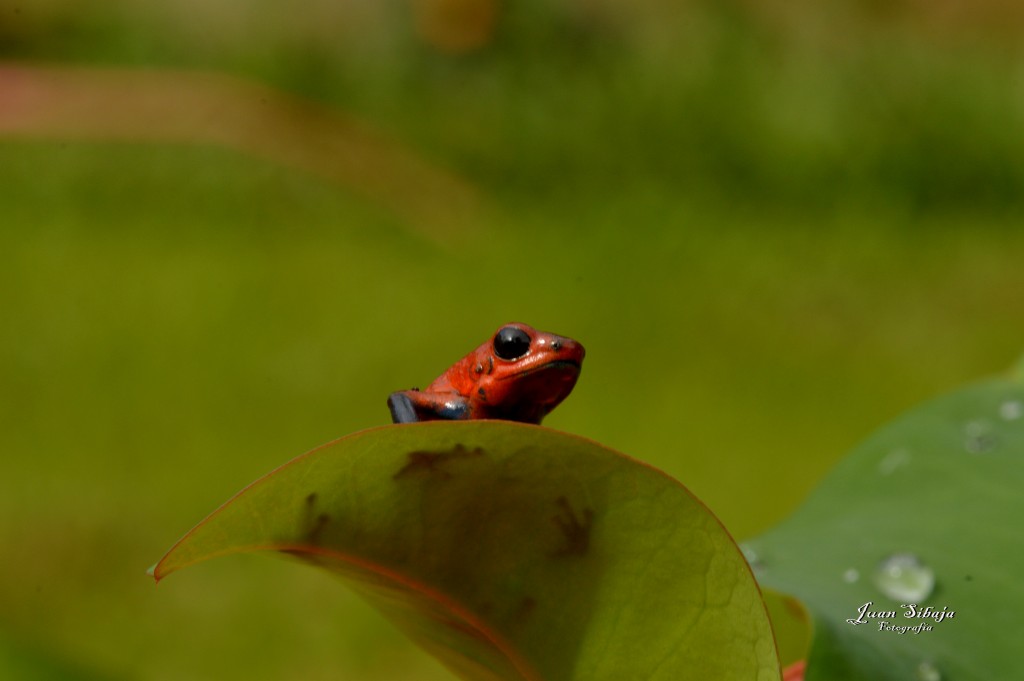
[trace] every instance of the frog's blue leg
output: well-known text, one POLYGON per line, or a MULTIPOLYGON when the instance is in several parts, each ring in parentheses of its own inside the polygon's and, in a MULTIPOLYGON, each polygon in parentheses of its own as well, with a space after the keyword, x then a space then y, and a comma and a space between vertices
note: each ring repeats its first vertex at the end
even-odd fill
POLYGON ((469 413, 469 407, 465 399, 457 395, 446 395, 443 400, 432 394, 413 390, 393 393, 388 397, 388 405, 391 412, 393 423, 410 423, 431 420, 459 420, 467 418, 469 413))
POLYGON ((435 408, 434 412, 439 419, 452 420, 457 420, 466 419, 468 415, 468 405, 463 399, 446 401, 442 406, 435 408))

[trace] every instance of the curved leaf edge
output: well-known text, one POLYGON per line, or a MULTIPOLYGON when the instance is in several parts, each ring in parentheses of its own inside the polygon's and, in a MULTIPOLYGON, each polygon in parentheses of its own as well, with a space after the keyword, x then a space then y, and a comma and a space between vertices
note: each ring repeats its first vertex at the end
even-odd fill
MULTIPOLYGON (((200 529, 246 493, 282 471, 322 451, 348 440, 370 436, 374 432, 400 428, 437 428, 450 427, 461 422, 449 421, 429 421, 413 424, 390 424, 362 429, 319 445, 287 461, 255 479, 222 503, 177 540, 158 561, 146 570, 146 574, 154 578, 157 583, 178 570, 215 558, 259 549, 252 549, 235 547, 221 552, 214 552, 198 558, 180 563, 168 563, 174 553, 200 529)), ((476 423, 491 422, 550 432, 579 440, 610 453, 632 464, 640 466, 662 477, 680 488, 697 503, 718 525, 728 538, 738 553, 743 554, 736 539, 714 511, 681 482, 658 467, 607 446, 587 437, 554 429, 540 425, 494 420, 476 420, 476 423)), ((753 570, 746 564, 753 580, 757 583, 753 570)))

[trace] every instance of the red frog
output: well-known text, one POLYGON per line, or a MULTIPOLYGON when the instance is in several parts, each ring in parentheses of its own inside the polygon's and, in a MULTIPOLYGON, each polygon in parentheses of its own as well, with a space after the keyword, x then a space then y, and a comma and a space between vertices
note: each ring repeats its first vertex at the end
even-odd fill
POLYGON ((431 420, 500 419, 539 424, 543 418, 569 395, 577 381, 585 353, 584 347, 572 339, 536 330, 526 324, 511 323, 501 327, 491 339, 457 362, 422 391, 417 389, 392 393, 387 400, 394 424, 431 420))

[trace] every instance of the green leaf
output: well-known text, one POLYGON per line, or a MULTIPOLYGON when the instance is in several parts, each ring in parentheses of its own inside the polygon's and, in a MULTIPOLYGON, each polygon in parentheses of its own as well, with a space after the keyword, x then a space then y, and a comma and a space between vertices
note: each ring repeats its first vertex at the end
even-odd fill
POLYGON ((247 488, 186 535, 152 570, 156 578, 208 557, 240 551, 269 550, 284 552, 335 572, 462 679, 635 679, 771 680, 780 676, 766 609, 745 560, 718 520, 680 484, 656 470, 589 441, 541 427, 507 422, 471 421, 389 426, 353 434, 299 457, 247 488))
POLYGON ((761 584, 798 596, 813 614, 815 632, 806 680, 857 681, 1020 678, 1024 668, 1020 655, 1017 618, 1024 609, 1024 547, 1020 526, 1024 508, 1024 388, 1019 370, 1012 378, 987 381, 923 405, 877 432, 848 456, 789 520, 749 544, 761 584), (882 577, 881 566, 893 555, 916 559, 899 579, 882 577), (906 617, 908 604, 956 612, 952 619, 906 617), (859 619, 857 609, 870 602, 869 612, 894 612, 895 616, 878 616, 861 625, 846 622, 859 619), (917 632, 882 629, 882 621, 902 628, 923 623, 932 629, 917 632), (903 592, 891 587, 902 582, 903 592))

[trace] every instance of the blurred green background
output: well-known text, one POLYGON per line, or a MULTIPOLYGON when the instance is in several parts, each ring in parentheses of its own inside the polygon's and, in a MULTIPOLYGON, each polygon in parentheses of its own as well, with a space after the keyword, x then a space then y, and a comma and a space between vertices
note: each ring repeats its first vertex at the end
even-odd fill
POLYGON ((155 588, 143 572, 187 529, 248 481, 317 444, 388 420, 386 394, 427 382, 507 320, 519 320, 582 340, 589 354, 576 393, 545 422, 663 467, 707 503, 739 540, 781 520, 842 454, 871 430, 920 400, 1009 366, 1024 348, 1024 12, 1008 2, 741 1, 477 0, 312 0, 291 4, 260 1, 0 0, 0 547, 0 673, 16 678, 175 679, 449 679, 448 674, 341 587, 313 570, 262 557, 229 558, 194 568, 155 588), (146 87, 171 102, 142 117, 131 107, 146 87), (264 88, 230 111, 219 97, 247 84, 264 88), (251 130, 228 144, 193 130, 251 130), (101 96, 84 67, 102 67, 111 78, 101 96), (96 109, 59 94, 79 85, 96 109))

